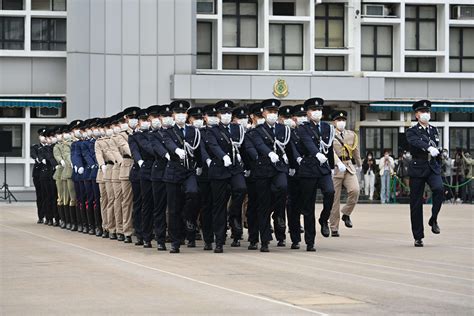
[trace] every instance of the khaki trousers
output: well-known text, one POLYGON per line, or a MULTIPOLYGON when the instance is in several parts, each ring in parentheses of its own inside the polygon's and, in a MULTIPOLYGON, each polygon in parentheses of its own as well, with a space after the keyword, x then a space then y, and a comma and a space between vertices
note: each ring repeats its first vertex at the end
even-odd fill
POLYGON ((55 183, 57 190, 57 205, 60 206, 65 205, 63 201, 63 194, 64 196, 63 189, 62 181, 61 179, 57 179, 56 178, 55 183))
POLYGON ((121 180, 120 185, 121 183, 122 199, 122 212, 123 234, 126 236, 132 236, 133 232, 132 212, 133 204, 132 205, 133 200, 133 196, 131 182, 128 180, 121 180))
POLYGON ((105 186, 107 195, 107 203, 105 209, 106 209, 107 225, 107 230, 111 233, 116 233, 116 225, 114 211, 115 197, 114 188, 112 180, 112 165, 107 165, 106 173, 104 177, 105 186))
MULTIPOLYGON (((106 189, 106 185, 104 181, 102 181, 98 183, 99 187, 100 195, 101 215, 102 219, 102 229, 105 231, 109 230, 108 229, 107 207, 108 201, 108 197, 106 189)), ((98 171, 101 172, 103 171, 98 171)))
POLYGON ((333 181, 335 192, 335 196, 331 212, 330 219, 329 219, 331 231, 338 231, 340 219, 340 213, 350 216, 354 209, 358 201, 360 190, 359 186, 359 182, 357 176, 346 171, 344 175, 338 174, 333 177, 333 181), (343 185, 346 189, 348 196, 346 204, 340 210, 340 199, 342 188, 343 185))
POLYGON ((120 169, 120 165, 117 164, 116 163, 112 169, 112 184, 115 197, 113 205, 113 216, 115 217, 116 233, 119 234, 123 234, 123 227, 122 204, 122 199, 123 201, 122 192, 122 187, 119 178, 120 169))

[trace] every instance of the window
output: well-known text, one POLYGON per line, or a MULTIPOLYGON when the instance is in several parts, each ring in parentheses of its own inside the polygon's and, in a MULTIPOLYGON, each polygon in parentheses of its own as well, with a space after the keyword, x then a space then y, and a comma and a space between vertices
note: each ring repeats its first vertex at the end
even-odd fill
POLYGON ((31 50, 41 50, 62 51, 66 50, 66 19, 33 18, 31 20, 31 50))
POLYGON ((258 46, 258 5, 257 0, 223 0, 223 46, 228 47, 244 47, 253 48, 258 46))
POLYGON ((315 48, 339 48, 344 47, 344 4, 318 4, 315 8, 315 48))
POLYGON ((212 22, 198 22, 197 25, 197 69, 212 69, 212 47, 213 43, 212 38, 212 22))
POLYGON ((20 118, 24 117, 24 108, 22 107, 0 107, 0 117, 7 118, 20 118))
POLYGON ((257 70, 258 68, 258 56, 256 55, 223 55, 223 69, 236 70, 257 70))
POLYGON ((362 70, 367 71, 392 71, 392 56, 393 52, 392 41, 392 26, 362 26, 362 61, 362 70))
POLYGON ((374 154, 375 158, 380 158, 383 154, 383 150, 387 148, 390 149, 393 155, 397 155, 398 147, 399 146, 398 139, 399 131, 398 133, 398 128, 386 127, 387 128, 371 127, 361 127, 361 155, 365 156, 367 152, 372 151, 374 154))
POLYGON ((22 136, 23 138, 22 132, 23 134, 22 125, 17 124, 19 125, 0 125, 0 131, 8 131, 12 132, 12 152, 7 155, 9 157, 22 157, 23 153, 23 147, 22 136))
POLYGON ((303 70, 303 26, 299 24, 270 24, 270 70, 303 70))
POLYGON ((32 0, 31 6, 32 10, 53 11, 66 11, 66 0, 32 0))
POLYGON ((405 25, 406 29, 405 34, 405 48, 408 50, 437 50, 437 10, 436 6, 411 6, 406 5, 406 21, 405 25))
POLYGON ((344 71, 345 65, 344 67, 345 63, 344 56, 316 56, 315 59, 315 70, 318 71, 344 71))
POLYGON ((449 121, 452 122, 470 122, 474 121, 474 113, 450 113, 449 116, 449 121))
POLYGON ((436 72, 436 58, 423 58, 407 57, 405 60, 405 72, 436 72))
POLYGON ((0 49, 20 50, 24 49, 24 19, 20 17, 0 17, 0 49))
POLYGON ((0 0, 0 10, 23 10, 23 0, 0 0))
POLYGON ((276 16, 294 16, 295 14, 295 3, 293 2, 273 2, 273 15, 276 16))
POLYGON ((474 28, 450 28, 450 72, 474 72, 474 28))
POLYGON ((474 128, 451 127, 449 131, 450 142, 449 143, 451 153, 454 153, 457 149, 461 149, 465 151, 472 151, 474 148, 474 128))
POLYGON ((214 14, 216 13, 215 8, 216 8, 216 4, 215 0, 198 0, 197 3, 197 13, 200 14, 214 14))

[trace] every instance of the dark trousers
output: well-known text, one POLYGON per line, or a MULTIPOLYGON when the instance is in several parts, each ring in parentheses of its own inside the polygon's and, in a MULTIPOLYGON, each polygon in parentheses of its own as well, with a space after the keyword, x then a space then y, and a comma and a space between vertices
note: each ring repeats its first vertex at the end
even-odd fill
MULTIPOLYGON (((193 176, 188 176, 183 182, 177 183, 166 183, 167 202, 169 214, 168 225, 168 230, 172 245, 175 248, 179 248, 184 235, 183 234, 184 230, 183 219, 190 219, 197 213, 198 201, 198 188, 196 178, 193 174, 193 176)), ((189 234, 188 237, 192 237, 189 234)))
POLYGON ((203 235, 203 239, 205 243, 214 243, 213 221, 212 214, 212 209, 213 203, 212 205, 211 187, 209 181, 198 182, 199 196, 199 203, 201 214, 200 221, 201 219, 201 226, 203 235))
POLYGON ((98 182, 97 184, 95 180, 91 180, 93 196, 94 196, 94 203, 93 201, 94 209, 94 213, 95 227, 97 228, 101 228, 102 226, 101 208, 100 201, 100 192, 98 182))
POLYGON ((166 229, 167 225, 166 220, 166 209, 167 205, 166 184, 161 181, 152 181, 152 187, 154 204, 153 213, 153 222, 155 237, 156 241, 160 244, 164 244, 166 239, 166 229))
POLYGON ((153 216, 154 204, 153 193, 153 189, 151 180, 141 179, 140 182, 141 189, 142 207, 142 236, 144 241, 147 242, 151 241, 153 237, 153 225, 154 221, 153 216))
POLYGON ((290 236, 292 243, 297 243, 301 242, 301 238, 300 227, 301 223, 300 222, 301 209, 300 207, 301 203, 300 198, 300 184, 299 179, 293 176, 294 177, 288 177, 288 189, 287 210, 287 214, 288 224, 290 236))
POLYGON ((440 175, 437 175, 431 172, 427 177, 410 177, 410 204, 411 224, 413 236, 415 240, 424 238, 423 215, 423 194, 426 183, 430 186, 432 193, 432 218, 436 221, 442 204, 444 200, 442 179, 440 175))
POLYGON ((95 206, 94 199, 94 190, 93 185, 91 180, 83 180, 83 183, 85 191, 85 198, 86 204, 85 202, 86 207, 85 210, 87 221, 89 228, 95 228, 95 223, 94 204, 95 206))
MULTIPOLYGON (((272 177, 266 178, 260 178, 256 180, 257 200, 257 208, 259 228, 260 238, 262 243, 266 243, 272 240, 270 224, 270 215, 273 210, 275 218, 285 221, 285 209, 287 189, 287 175, 281 171, 272 177)), ((275 227, 275 235, 278 240, 284 240, 284 230, 282 233, 282 226, 278 227, 275 227)))
POLYGON ((249 242, 258 243, 259 239, 259 227, 257 207, 258 198, 256 186, 256 180, 252 178, 251 179, 247 178, 246 180, 248 200, 247 207, 247 214, 248 236, 249 242))
POLYGON ((52 220, 54 216, 53 205, 56 205, 56 195, 52 195, 55 193, 52 189, 52 183, 53 183, 52 179, 48 178, 40 178, 40 184, 42 199, 42 204, 43 216, 48 220, 52 220))
POLYGON ((44 201, 42 200, 44 199, 41 186, 41 182, 40 177, 36 176, 34 177, 33 178, 33 183, 35 187, 36 199, 37 211, 38 219, 43 219, 45 216, 45 212, 43 206, 44 201))
POLYGON ((323 195, 323 209, 320 214, 319 221, 321 223, 327 223, 329 219, 334 199, 334 188, 332 179, 330 174, 316 178, 300 178, 300 193, 301 211, 304 217, 305 242, 309 245, 314 245, 316 233, 315 222, 315 205, 317 190, 319 188, 323 195))
POLYGON ((76 220, 78 225, 82 226, 83 224, 82 212, 85 207, 84 202, 84 198, 83 196, 84 194, 82 186, 81 187, 80 182, 82 181, 74 180, 74 187, 76 194, 76 220))
POLYGON ((77 181, 80 188, 81 193, 80 197, 81 199, 81 203, 82 207, 80 211, 81 216, 82 224, 87 227, 88 223, 88 219, 87 215, 88 209, 88 204, 86 187, 84 181, 85 180, 77 181))
POLYGON ((142 202, 141 189, 140 182, 138 181, 131 181, 133 197, 133 211, 132 215, 133 221, 133 225, 135 232, 136 237, 139 239, 143 239, 142 216, 142 202))

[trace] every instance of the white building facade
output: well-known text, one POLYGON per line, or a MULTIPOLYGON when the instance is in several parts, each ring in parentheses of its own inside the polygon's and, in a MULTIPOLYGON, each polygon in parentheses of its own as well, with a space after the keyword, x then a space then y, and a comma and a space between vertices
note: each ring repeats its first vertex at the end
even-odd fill
MULTIPOLYGON (((58 124, 78 118, 111 115, 130 105, 146 106, 167 103, 174 99, 188 99, 197 107, 226 98, 242 105, 277 96, 285 104, 297 104, 316 96, 326 99, 325 115, 335 108, 348 110, 350 118, 350 127, 359 132, 363 151, 370 150, 380 157, 384 148, 390 148, 396 156, 404 147, 404 130, 414 122, 410 111, 413 100, 424 98, 434 101, 433 124, 441 130, 443 146, 453 151, 457 148, 472 150, 474 145, 474 7, 471 0, 412 0, 408 1, 268 0, 69 0, 63 11, 54 11, 60 6, 61 0, 0 0, 3 6, 20 1, 23 6, 20 10, 0 7, 0 42, 0 98, 52 98, 36 101, 34 106, 51 105, 44 113, 60 116, 56 118, 33 117, 32 113, 40 110, 25 103, 13 109, 6 100, 0 107, 1 111, 22 111, 22 116, 0 118, 0 130, 12 125, 21 125, 21 133, 16 135, 17 157, 8 157, 9 182, 20 190, 31 185, 30 179, 32 162, 29 158, 29 146, 34 139, 33 132, 39 124, 58 124), (67 53, 57 40, 37 40, 36 18, 65 19, 67 14, 67 53), (24 28, 23 47, 7 41, 4 20, 10 17, 23 17, 24 28), (43 10, 34 10, 41 3, 43 10)), ((40 22, 57 29, 57 22, 40 22)))

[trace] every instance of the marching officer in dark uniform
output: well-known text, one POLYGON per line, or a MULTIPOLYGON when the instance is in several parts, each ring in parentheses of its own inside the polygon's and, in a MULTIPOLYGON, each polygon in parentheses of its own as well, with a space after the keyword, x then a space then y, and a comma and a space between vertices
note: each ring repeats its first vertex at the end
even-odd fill
POLYGON ((303 159, 299 161, 300 166, 298 172, 299 181, 301 190, 300 192, 301 210, 304 217, 304 222, 305 240, 307 247, 307 251, 317 251, 314 246, 316 233, 315 226, 315 200, 318 187, 322 191, 323 197, 323 209, 318 220, 321 226, 321 234, 325 237, 329 237, 330 233, 328 223, 334 199, 334 188, 330 170, 334 168, 334 153, 332 148, 334 135, 334 128, 326 122, 321 121, 322 115, 323 99, 319 98, 312 98, 305 101, 304 107, 306 108, 309 122, 301 126, 297 130, 298 136, 300 137, 303 151, 303 159))
POLYGON ((242 125, 231 123, 232 117, 233 102, 229 100, 223 100, 216 103, 216 109, 220 120, 220 124, 207 130, 207 143, 209 150, 209 154, 212 161, 209 167, 209 178, 211 182, 211 186, 213 206, 212 210, 214 235, 216 239, 216 245, 215 252, 219 253, 223 252, 223 246, 225 239, 227 224, 227 205, 230 197, 232 198, 229 210, 229 222, 232 229, 233 241, 231 247, 240 247, 240 239, 243 233, 242 226, 242 205, 246 192, 246 188, 240 152, 240 148, 244 139, 244 130, 242 125))
POLYGON ((40 152, 42 147, 46 145, 46 139, 44 135, 46 128, 42 128, 37 131, 38 135, 39 143, 32 145, 30 152, 30 157, 35 161, 33 169, 33 183, 35 187, 36 197, 37 213, 38 219, 37 223, 42 224, 44 220, 45 216, 45 210, 43 205, 45 196, 43 196, 42 191, 41 184, 41 180, 43 165, 40 152))
POLYGON ((418 123, 406 131, 406 135, 413 158, 410 163, 408 171, 410 178, 410 204, 411 224, 413 236, 415 240, 414 247, 423 247, 424 230, 423 225, 423 192, 426 184, 429 185, 432 191, 432 214, 428 223, 431 227, 434 234, 439 234, 440 230, 437 220, 442 203, 444 199, 442 178, 440 173, 441 169, 439 158, 440 153, 439 144, 439 134, 437 128, 429 124, 431 103, 429 100, 421 100, 414 103, 412 107, 415 113, 418 123))
POLYGON ((42 163, 41 174, 40 172, 41 189, 41 193, 43 196, 43 207, 45 214, 46 219, 45 224, 51 226, 55 225, 53 219, 56 213, 55 209, 57 208, 56 200, 57 198, 57 192, 55 182, 53 179, 53 174, 57 163, 53 155, 53 149, 51 143, 51 138, 54 134, 54 131, 50 130, 46 130, 43 134, 46 139, 46 144, 39 149, 39 158, 42 163))
POLYGON ((83 120, 76 120, 70 123, 71 130, 73 134, 73 141, 71 145, 71 161, 73 165, 73 174, 72 178, 74 182, 74 186, 76 194, 76 217, 78 225, 76 226, 78 227, 77 231, 80 233, 88 233, 87 224, 87 218, 85 212, 85 195, 84 188, 82 184, 83 176, 83 165, 81 151, 81 141, 82 135, 80 131, 80 128, 83 123, 83 120))

